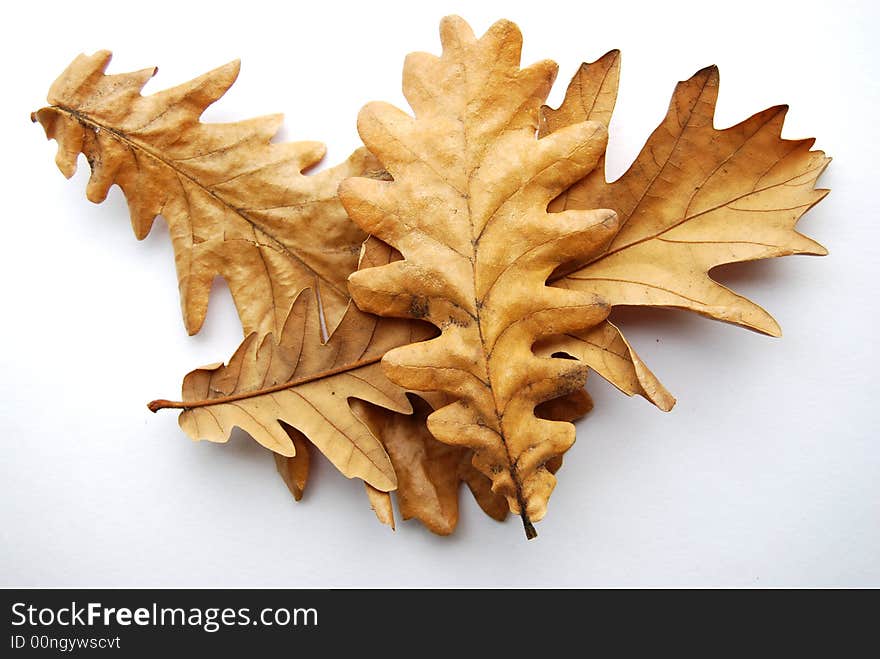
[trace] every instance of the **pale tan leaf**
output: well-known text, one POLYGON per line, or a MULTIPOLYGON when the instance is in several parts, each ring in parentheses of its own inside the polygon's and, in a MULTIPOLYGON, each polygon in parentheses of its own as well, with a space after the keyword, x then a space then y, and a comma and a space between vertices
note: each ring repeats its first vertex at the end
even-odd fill
POLYGON ((184 380, 182 402, 154 401, 150 409, 181 408, 180 426, 192 438, 225 443, 233 427, 240 427, 266 448, 287 456, 295 456, 295 446, 279 420, 299 429, 345 476, 362 478, 384 492, 397 486, 393 468, 380 442, 352 412, 348 398, 361 399, 400 413, 409 413, 411 408, 403 390, 386 379, 378 362, 390 347, 422 338, 414 334, 414 324, 403 321, 378 318, 350 307, 328 344, 320 344, 319 321, 312 297, 307 289, 297 298, 278 340, 271 334, 260 338, 255 332, 248 336, 226 365, 213 365, 192 371, 184 380))
POLYGON ((132 73, 104 75, 112 54, 104 51, 77 57, 51 87, 48 96, 49 105, 32 116, 59 145, 56 161, 64 176, 72 177, 80 151, 93 169, 86 193, 92 202, 102 202, 113 184, 119 185, 127 198, 135 234, 140 240, 149 233, 155 217, 161 214, 167 221, 174 248, 184 322, 190 334, 198 331, 204 320, 212 281, 217 274, 227 281, 246 333, 280 333, 296 296, 307 286, 319 291, 328 329, 336 325, 349 302, 345 279, 355 268, 364 234, 347 219, 335 193, 339 182, 347 176, 358 175, 377 166, 362 148, 339 166, 306 177, 301 172, 322 160, 325 149, 319 142, 270 143, 281 125, 282 115, 272 115, 231 123, 201 123, 199 117, 231 87, 239 72, 237 60, 174 88, 143 97, 140 91, 157 70, 152 68, 132 73))
MULTIPOLYGON (((712 280, 708 272, 717 265, 795 254, 825 255, 825 248, 795 231, 796 221, 828 192, 814 189, 815 182, 830 160, 820 151, 810 151, 814 140, 784 140, 779 136, 787 106, 769 108, 730 128, 720 130, 712 126, 719 79, 716 67, 708 67, 676 87, 668 113, 628 171, 618 180, 608 184, 601 169, 591 172, 552 204, 553 211, 600 207, 615 209, 620 218, 620 230, 605 250, 583 262, 583 266, 554 283, 559 287, 592 292, 612 305, 641 305, 677 307, 774 335, 781 333, 777 324, 765 310, 712 280)), ((577 112, 555 114, 576 119, 577 112)), ((562 129, 565 121, 556 121, 553 128, 562 129)))
MULTIPOLYGON (((279 336, 249 334, 226 366, 216 363, 191 372, 183 382, 183 401, 152 401, 149 409, 181 408, 180 425, 191 438, 226 442, 233 427, 239 427, 276 454, 276 465, 292 494, 299 501, 308 475, 309 454, 301 449, 308 438, 348 477, 362 477, 383 491, 395 487, 394 469, 382 447, 376 431, 372 433, 359 410, 370 406, 378 429, 395 418, 410 419, 398 412, 412 412, 404 390, 388 381, 377 364, 387 349, 431 337, 433 328, 417 321, 382 319, 350 307, 326 344, 320 341, 320 323, 313 298, 306 289, 296 301, 279 336)), ((398 253, 372 237, 364 243, 360 260, 363 267, 380 266, 400 257, 398 253)))
POLYGON ((602 252, 617 228, 616 214, 607 210, 547 214, 547 204, 593 168, 605 147, 607 130, 596 121, 577 124, 536 140, 540 106, 555 76, 555 64, 545 61, 520 70, 521 35, 514 24, 502 20, 477 40, 463 20, 449 17, 441 23, 442 57, 417 52, 406 59, 403 90, 415 112, 415 118, 382 102, 369 104, 360 112, 358 126, 362 139, 393 177, 393 182, 354 178, 343 181, 338 194, 354 222, 400 251, 405 260, 355 273, 349 279, 352 295, 361 309, 379 314, 428 320, 442 331, 439 338, 390 351, 382 361, 389 378, 410 390, 442 391, 457 400, 430 415, 428 428, 441 441, 474 449, 473 465, 492 480, 492 490, 506 497, 511 510, 521 515, 528 537, 534 537, 532 521, 542 519, 555 479, 544 463, 565 452, 575 440, 573 425, 536 418, 535 405, 582 388, 587 367, 573 360, 537 357, 530 349, 538 337, 590 328, 606 319, 608 308, 595 295, 545 286, 546 279, 558 265, 602 252))

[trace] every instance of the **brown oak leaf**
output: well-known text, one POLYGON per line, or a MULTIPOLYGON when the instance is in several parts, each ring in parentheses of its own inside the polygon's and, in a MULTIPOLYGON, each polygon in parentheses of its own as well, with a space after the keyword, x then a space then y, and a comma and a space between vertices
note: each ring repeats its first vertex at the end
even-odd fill
MULTIPOLYGON (((621 227, 604 251, 568 269, 566 276, 555 278, 554 286, 596 293, 611 305, 660 306, 685 309, 775 336, 781 334, 777 322, 762 308, 711 279, 709 271, 717 265, 796 254, 825 255, 825 248, 794 230, 798 219, 829 192, 815 189, 816 180, 830 161, 823 152, 811 150, 814 139, 786 140, 780 134, 787 106, 776 106, 756 114, 735 126, 718 130, 713 123, 719 80, 717 67, 707 67, 676 87, 667 116, 649 138, 633 165, 617 180, 609 183, 598 167, 550 204, 553 211, 602 206, 617 211, 621 227)), ((589 65, 575 76, 560 110, 545 109, 544 135, 593 115, 576 92, 587 86, 580 78, 600 74, 589 65)), ((606 108, 613 108, 614 95, 608 89, 599 102, 606 108)), ((564 339, 572 346, 575 337, 564 339)))
MULTIPOLYGON (((366 401, 391 411, 407 414, 413 412, 404 390, 384 377, 379 362, 388 349, 431 336, 431 329, 423 323, 377 317, 350 306, 328 342, 320 341, 319 317, 314 298, 307 289, 298 296, 279 334, 260 335, 254 332, 247 336, 226 365, 216 364, 196 369, 184 378, 181 401, 154 400, 149 406, 153 411, 169 408, 183 409, 178 422, 189 437, 225 443, 234 427, 240 427, 263 446, 283 456, 294 457, 299 451, 287 425, 300 432, 346 476, 360 478, 380 491, 388 491, 398 485, 394 470, 382 443, 352 411, 352 399, 366 401)), ((308 465, 288 465, 278 467, 295 495, 303 489, 308 465)), ((387 263, 394 255, 388 246, 372 240, 364 258, 369 264, 387 263)))
POLYGON ((87 189, 87 199, 100 204, 113 184, 119 185, 128 201, 133 229, 139 240, 147 236, 157 215, 166 218, 174 248, 182 310, 187 331, 197 333, 204 321, 212 280, 218 275, 227 280, 246 334, 280 332, 297 295, 308 286, 319 293, 327 330, 331 330, 343 315, 349 299, 345 279, 355 268, 364 234, 347 219, 335 193, 340 180, 375 168, 374 160, 361 148, 339 166, 308 176, 301 173, 321 161, 326 148, 319 142, 270 143, 283 122, 280 113, 232 123, 204 123, 199 120, 203 112, 229 89, 240 71, 236 60, 179 86, 142 97, 141 90, 158 69, 152 68, 126 74, 104 74, 112 54, 104 50, 90 56, 79 55, 50 87, 47 106, 31 115, 58 144, 56 163, 66 177, 74 175, 78 153, 84 153, 93 171, 87 189))
POLYGON ((546 61, 520 70, 521 35, 514 24, 501 20, 478 40, 464 21, 453 16, 441 22, 442 57, 419 53, 408 56, 404 73, 404 92, 415 112, 415 118, 387 104, 371 103, 360 112, 358 126, 363 141, 391 174, 393 182, 353 178, 343 182, 338 193, 350 216, 365 230, 400 250, 405 260, 354 273, 349 280, 351 293, 360 308, 377 314, 428 320, 442 330, 439 338, 389 351, 382 362, 390 379, 409 389, 445 392, 456 400, 431 414, 427 426, 440 441, 473 449, 473 466, 492 480, 492 490, 506 497, 510 509, 521 516, 528 537, 535 537, 532 521, 542 518, 556 479, 545 464, 565 452, 575 440, 573 425, 537 418, 533 409, 540 403, 582 388, 587 369, 576 360, 536 357, 531 347, 539 337, 594 327, 605 319, 609 308, 595 295, 545 286, 546 278, 560 265, 602 251, 618 225, 615 213, 607 210, 546 213, 549 202, 590 171, 604 151, 607 132, 597 121, 575 124, 541 140, 535 138, 540 109, 555 75, 555 64, 546 61))

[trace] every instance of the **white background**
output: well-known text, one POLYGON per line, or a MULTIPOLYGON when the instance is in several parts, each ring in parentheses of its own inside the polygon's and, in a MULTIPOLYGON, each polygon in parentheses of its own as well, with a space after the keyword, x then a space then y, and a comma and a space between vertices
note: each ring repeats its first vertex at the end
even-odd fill
POLYGON ((334 586, 484 585, 643 586, 880 586, 880 445, 877 428, 878 245, 878 13, 869 2, 576 2, 434 2, 153 2, 18 3, 2 26, 2 291, 0 514, 0 585, 105 586, 334 586), (463 491, 460 527, 452 538, 434 537, 416 522, 400 523, 394 533, 374 520, 360 483, 344 479, 321 457, 303 502, 293 503, 267 452, 241 434, 225 446, 190 442, 178 429, 174 413, 149 414, 144 403, 156 397, 176 398, 181 376, 194 366, 227 358, 241 337, 229 294, 218 284, 203 333, 187 338, 180 318, 171 246, 161 220, 142 244, 134 240, 119 189, 100 207, 84 200, 87 165, 68 183, 53 165, 54 148, 27 116, 43 103, 49 84, 76 54, 107 47, 116 53, 111 72, 160 65, 148 92, 176 84, 238 56, 244 61, 239 83, 205 118, 225 121, 277 111, 286 112, 285 139, 321 139, 329 144, 328 162, 339 161, 358 144, 354 116, 364 102, 380 98, 406 107, 399 89, 403 56, 414 49, 439 52, 438 21, 446 13, 461 13, 481 34, 496 18, 513 18, 525 32, 524 63, 551 57, 561 64, 553 105, 578 65, 616 47, 623 51, 622 84, 610 138, 608 177, 620 176, 665 112, 674 84, 711 62, 720 65, 722 83, 716 125, 726 127, 770 105, 790 103, 784 137, 818 136, 817 146, 836 158, 819 183, 834 192, 801 221, 801 229, 831 249, 827 258, 797 257, 726 269, 723 280, 770 310, 783 326, 784 338, 773 339, 681 312, 661 311, 621 315, 621 322, 639 353, 680 401, 669 415, 593 379, 596 410, 578 425, 578 442, 569 453, 538 540, 526 543, 517 519, 501 525, 485 517, 463 491))

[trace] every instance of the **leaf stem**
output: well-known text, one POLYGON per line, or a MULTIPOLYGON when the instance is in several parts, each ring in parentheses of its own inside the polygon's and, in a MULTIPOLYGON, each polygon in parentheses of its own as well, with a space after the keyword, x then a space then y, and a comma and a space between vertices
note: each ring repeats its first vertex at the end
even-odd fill
POLYGON ((520 515, 523 525, 525 533, 527 540, 531 540, 536 538, 538 534, 531 521, 527 513, 522 508, 520 515))

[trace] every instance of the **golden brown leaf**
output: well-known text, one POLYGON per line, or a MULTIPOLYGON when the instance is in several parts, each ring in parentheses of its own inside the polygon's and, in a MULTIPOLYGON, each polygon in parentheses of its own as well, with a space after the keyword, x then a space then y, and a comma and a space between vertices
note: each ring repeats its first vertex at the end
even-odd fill
MULTIPOLYGON (((429 337, 433 330, 425 324, 414 321, 378 318, 351 305, 327 343, 320 341, 320 322, 314 298, 306 288, 296 300, 279 335, 250 333, 226 365, 216 364, 199 368, 185 376, 181 401, 153 400, 149 409, 182 408, 179 425, 190 438, 226 442, 233 427, 240 427, 264 447, 289 458, 299 458, 298 441, 304 437, 320 449, 345 476, 361 478, 382 492, 395 488, 397 480, 391 463, 380 441, 354 412, 351 405, 364 400, 388 411, 408 414, 413 412, 404 390, 386 379, 378 362, 389 349, 429 337)), ((399 257, 388 245, 371 238, 363 245, 362 267, 381 266, 399 257)), ((304 487, 309 465, 307 460, 276 464, 295 497, 304 487)))
POLYGON ((286 456, 296 455, 295 446, 279 421, 284 421, 300 431, 346 476, 361 478, 384 492, 397 486, 393 468, 380 442, 351 411, 348 398, 358 398, 400 413, 409 413, 412 409, 402 389, 387 381, 378 363, 388 348, 422 338, 413 334, 414 324, 392 319, 381 319, 350 307, 328 344, 320 344, 319 321, 312 297, 305 291, 297 298, 278 339, 272 334, 261 337, 254 332, 247 337, 226 365, 210 365, 191 372, 184 380, 182 402, 154 401, 150 409, 181 408, 180 427, 192 438, 225 443, 233 427, 240 427, 266 448, 286 456))
MULTIPOLYGON (((553 211, 600 207, 615 209, 620 219, 620 230, 605 250, 585 262, 582 268, 555 282, 556 286, 595 293, 612 305, 644 305, 682 308, 773 335, 781 333, 775 320, 762 308, 712 280, 708 270, 722 264, 795 254, 825 255, 825 248, 794 230, 797 220, 828 193, 813 186, 829 161, 821 151, 811 151, 812 139, 786 140, 779 137, 787 106, 769 108, 730 128, 719 130, 712 126, 719 79, 717 68, 710 66, 677 86, 666 117, 650 137, 631 168, 618 180, 608 184, 601 168, 589 173, 550 206, 553 211)), ((547 126, 558 131, 587 115, 571 90, 562 108, 549 116, 547 126)))
POLYGON ((505 496, 511 510, 521 515, 528 537, 535 536, 531 521, 542 519, 555 479, 544 463, 565 452, 574 441, 573 425, 540 419, 533 414, 535 405, 583 387, 586 367, 573 360, 536 357, 530 348, 539 337, 590 328, 605 320, 608 309, 595 295, 545 286, 545 280, 558 265, 601 252, 617 227, 616 214, 607 210, 546 213, 549 202, 592 169, 604 150, 607 131, 597 122, 576 124, 537 141, 536 134, 540 107, 555 77, 556 65, 546 61, 520 70, 521 35, 514 24, 500 20, 478 41, 463 20, 449 17, 441 23, 442 57, 419 53, 408 56, 404 73, 404 92, 415 112, 414 118, 387 104, 372 103, 360 112, 358 126, 363 141, 392 175, 393 182, 354 178, 343 181, 338 194, 356 223, 400 251, 405 260, 355 273, 349 279, 351 294, 361 309, 379 314, 428 320, 442 330, 439 338, 390 351, 382 361, 389 378, 410 390, 446 392, 457 401, 431 414, 428 428, 441 441, 474 449, 473 465, 492 480, 492 490, 505 496))
POLYGON ((272 115, 231 123, 203 123, 198 120, 206 108, 226 93, 240 72, 237 60, 174 88, 143 97, 139 92, 156 72, 153 68, 131 73, 104 75, 112 54, 103 50, 91 56, 79 55, 52 86, 47 97, 50 104, 32 115, 59 144, 56 161, 65 177, 74 175, 78 153, 84 153, 92 169, 86 197, 99 204, 115 182, 128 199, 133 229, 139 240, 147 236, 156 216, 161 214, 167 221, 174 248, 184 322, 190 334, 198 331, 204 320, 212 281, 217 274, 227 280, 246 333, 280 333, 294 300, 307 286, 319 291, 328 329, 332 330, 344 312, 349 299, 344 278, 356 268, 359 249, 365 236, 348 220, 336 197, 338 181, 376 166, 363 148, 335 168, 304 177, 302 171, 320 162, 325 150, 321 142, 270 143, 281 125, 282 115, 272 115))

